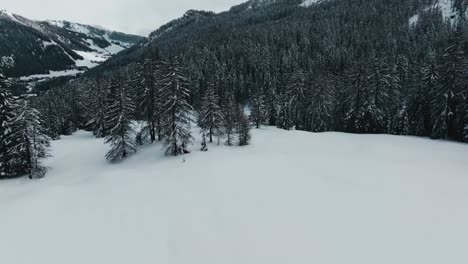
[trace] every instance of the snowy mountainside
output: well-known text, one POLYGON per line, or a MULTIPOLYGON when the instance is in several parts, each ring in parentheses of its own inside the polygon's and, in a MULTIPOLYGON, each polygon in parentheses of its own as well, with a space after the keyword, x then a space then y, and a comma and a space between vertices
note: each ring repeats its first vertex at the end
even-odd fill
POLYGON ((61 75, 65 75, 83 71, 96 66, 118 52, 128 48, 141 41, 143 37, 107 30, 97 27, 64 21, 35 21, 7 11, 0 11, 0 69, 9 77, 20 77, 29 80, 38 76, 47 77, 53 77, 56 71, 61 75))

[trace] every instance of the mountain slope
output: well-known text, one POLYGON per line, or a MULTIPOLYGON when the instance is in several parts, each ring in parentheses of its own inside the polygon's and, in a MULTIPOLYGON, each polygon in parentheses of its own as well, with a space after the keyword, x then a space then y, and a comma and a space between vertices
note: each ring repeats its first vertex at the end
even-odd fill
MULTIPOLYGON (((421 14, 431 11, 439 12, 443 20, 453 22, 459 20, 462 14, 468 15, 467 0, 452 0, 402 1, 390 2, 378 1, 366 5, 363 1, 315 0, 251 0, 233 7, 228 11, 217 14, 210 12, 190 10, 182 17, 172 21, 154 31, 143 44, 135 47, 105 63, 99 70, 127 64, 131 61, 136 61, 149 54, 153 54, 155 50, 162 50, 169 53, 184 54, 192 52, 194 48, 207 48, 213 46, 213 39, 220 42, 216 45, 227 45, 234 46, 232 40, 242 42, 257 37, 249 34, 268 32, 269 35, 290 35, 298 26, 309 34, 309 44, 328 41, 327 45, 342 46, 337 47, 337 51, 367 41, 359 34, 369 34, 371 30, 381 31, 387 27, 400 27, 399 31, 406 30, 402 28, 415 23, 418 18, 416 14, 421 14), (360 31, 345 44, 343 36, 331 40, 330 34, 342 31, 341 35, 349 33, 350 30, 360 31), (347 25, 342 21, 348 21, 347 25), (236 39, 231 37, 237 35, 236 39)), ((277 45, 270 38, 268 45, 277 45)), ((388 35, 388 43, 392 42, 392 36, 388 35)))
POLYGON ((50 71, 57 72, 68 70, 82 71, 95 66, 122 50, 130 47, 145 38, 138 36, 130 35, 118 32, 114 32, 96 27, 63 21, 34 21, 6 11, 0 11, 0 70, 10 77, 18 77, 45 74, 51 74, 50 71))

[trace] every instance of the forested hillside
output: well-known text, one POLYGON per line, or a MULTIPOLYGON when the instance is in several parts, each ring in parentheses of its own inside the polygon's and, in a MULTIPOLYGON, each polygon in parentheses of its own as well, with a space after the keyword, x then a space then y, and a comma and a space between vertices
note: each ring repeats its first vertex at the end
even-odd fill
POLYGON ((175 155, 186 152, 186 146, 191 140, 189 129, 192 117, 198 121, 206 137, 226 138, 228 144, 232 144, 231 135, 236 134, 241 144, 249 139, 248 124, 241 106, 250 108, 250 124, 254 126, 271 125, 287 130, 294 129, 314 132, 337 131, 356 133, 386 133, 398 135, 411 135, 468 142, 467 29, 466 22, 467 0, 393 0, 304 1, 294 0, 260 1, 256 0, 234 7, 229 11, 218 14, 193 10, 153 32, 145 42, 119 54, 83 77, 48 91, 37 91, 40 95, 34 102, 44 116, 47 134, 53 138, 81 129, 91 130, 99 137, 106 137, 119 151, 109 159, 122 159, 135 150, 134 142, 129 142, 127 136, 137 132, 138 142, 164 140, 167 145, 167 152, 175 155), (131 120, 142 120, 146 125, 142 131, 134 131, 130 124, 131 120))

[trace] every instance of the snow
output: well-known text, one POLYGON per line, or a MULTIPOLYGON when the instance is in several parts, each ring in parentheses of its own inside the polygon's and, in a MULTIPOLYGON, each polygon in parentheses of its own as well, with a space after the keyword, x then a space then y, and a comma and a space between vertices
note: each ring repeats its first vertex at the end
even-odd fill
POLYGON ((102 54, 94 52, 89 52, 74 50, 74 51, 82 57, 83 57, 83 60, 75 60, 76 66, 81 67, 85 67, 92 68, 97 66, 102 62, 108 59, 108 57, 102 55, 102 54))
MULTIPOLYGON (((458 12, 456 10, 455 5, 455 1, 453 0, 438 0, 435 4, 430 6, 425 9, 425 11, 435 8, 436 8, 441 11, 443 18, 448 21, 453 25, 460 19, 458 12)), ((410 27, 414 26, 418 23, 419 17, 418 13, 409 19, 409 23, 410 27)), ((466 16, 468 19, 468 12, 467 10, 466 16)))
POLYGON ((87 25, 83 25, 78 23, 74 23, 65 21, 57 20, 47 20, 46 22, 50 24, 61 28, 65 28, 67 24, 68 27, 67 28, 68 30, 76 32, 81 33, 88 35, 92 34, 91 33, 87 25))
POLYGON ((109 39, 105 38, 107 39, 111 45, 105 48, 101 48, 95 44, 92 39, 86 39, 86 41, 89 45, 89 47, 94 51, 84 51, 74 50, 74 52, 80 55, 84 60, 74 60, 77 67, 83 67, 92 68, 97 66, 108 59, 113 55, 125 49, 125 48, 112 43, 109 39))
POLYGON ((5 68, 10 68, 14 67, 16 62, 15 61, 15 56, 12 54, 13 55, 5 56, 0 57, 0 67, 5 68))
POLYGON ((0 249, 0 263, 28 264, 33 263, 64 264, 101 263, 124 264, 130 263, 211 264, 282 264, 286 263, 355 264, 464 264, 468 262, 468 145, 420 138, 383 135, 353 135, 336 133, 319 134, 265 128, 253 131, 253 144, 247 148, 210 145, 207 153, 199 151, 199 142, 193 148, 193 153, 182 157, 164 157, 160 144, 144 148, 122 163, 111 165, 103 159, 108 148, 103 142, 82 131, 53 143, 53 157, 45 162, 50 168, 48 176, 38 181, 19 179, 0 182, 0 249))
POLYGON ((318 2, 322 0, 304 0, 302 4, 299 6, 308 7, 309 7, 313 5, 314 4, 318 3, 318 2))
POLYGON ((20 23, 22 22, 17 19, 15 14, 10 11, 6 10, 0 10, 0 16, 4 16, 9 18, 11 20, 18 23, 20 23))
POLYGON ((442 12, 444 19, 449 20, 453 23, 454 23, 454 20, 457 16, 457 12, 455 11, 454 4, 454 0, 438 0, 438 2, 435 6, 439 8, 442 12))
POLYGON ((23 81, 29 81, 39 79, 45 79, 58 77, 69 76, 74 76, 84 72, 76 69, 69 69, 71 70, 55 71, 50 71, 49 74, 39 74, 27 76, 20 77, 20 80, 23 81))
POLYGON ((409 22, 409 26, 412 27, 416 25, 417 25, 417 24, 419 20, 419 14, 417 14, 415 15, 411 17, 410 16, 409 22))

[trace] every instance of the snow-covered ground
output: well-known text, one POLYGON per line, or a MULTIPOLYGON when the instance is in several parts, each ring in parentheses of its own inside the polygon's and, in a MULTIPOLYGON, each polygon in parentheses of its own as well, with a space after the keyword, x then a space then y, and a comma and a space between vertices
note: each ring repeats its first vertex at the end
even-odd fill
POLYGON ((210 146, 209 152, 200 152, 198 142, 192 154, 181 157, 164 157, 159 144, 145 148, 121 164, 111 165, 103 159, 108 147, 84 131, 53 143, 53 157, 46 162, 50 169, 47 178, 37 181, 19 179, 0 182, 0 263, 17 264, 81 264, 85 263, 140 264, 262 264, 309 263, 330 264, 468 264, 468 145, 420 138, 379 135, 352 135, 337 133, 318 134, 265 128, 253 131, 253 145, 245 147, 210 146))
POLYGON ((69 69, 71 70, 55 71, 50 71, 49 74, 39 74, 22 77, 18 78, 22 81, 43 80, 57 77, 70 76, 75 76, 79 74, 85 72, 83 71, 82 71, 74 69, 69 69))

